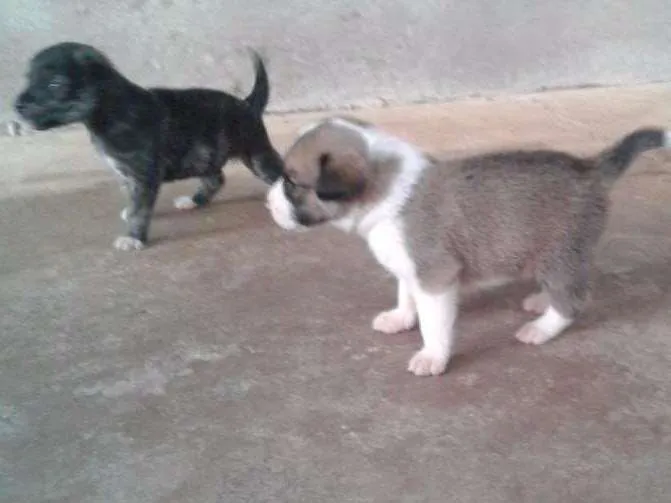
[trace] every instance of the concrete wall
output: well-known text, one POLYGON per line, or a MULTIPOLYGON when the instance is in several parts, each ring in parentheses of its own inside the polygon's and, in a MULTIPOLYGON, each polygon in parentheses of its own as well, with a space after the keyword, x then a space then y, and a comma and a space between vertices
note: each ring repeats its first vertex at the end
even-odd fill
POLYGON ((236 90, 244 95, 250 87, 251 67, 242 48, 247 45, 260 48, 268 57, 272 83, 271 111, 445 99, 481 93, 524 92, 544 87, 625 84, 671 80, 671 5, 668 0, 329 0, 1 0, 0 5, 0 76, 1 118, 7 118, 13 95, 21 85, 26 62, 32 53, 45 45, 68 39, 89 42, 103 49, 129 77, 145 85, 206 85, 236 90))

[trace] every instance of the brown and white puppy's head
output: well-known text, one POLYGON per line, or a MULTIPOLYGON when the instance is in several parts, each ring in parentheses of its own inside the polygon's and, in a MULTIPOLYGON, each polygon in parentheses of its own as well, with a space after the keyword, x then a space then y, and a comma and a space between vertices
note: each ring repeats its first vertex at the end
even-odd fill
POLYGON ((425 158, 404 143, 389 136, 367 124, 356 119, 338 117, 325 120, 303 129, 296 140, 285 155, 283 176, 270 188, 267 197, 267 206, 275 222, 285 230, 302 230, 328 222, 347 230, 365 231, 362 226, 369 227, 395 209, 394 199, 405 199, 405 190, 395 196, 409 172, 416 171, 425 158))

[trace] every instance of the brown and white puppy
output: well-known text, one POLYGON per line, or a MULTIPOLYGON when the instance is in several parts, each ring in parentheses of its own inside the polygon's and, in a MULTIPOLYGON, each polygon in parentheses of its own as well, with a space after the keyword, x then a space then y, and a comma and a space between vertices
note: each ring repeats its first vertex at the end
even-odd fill
POLYGON ((671 135, 660 129, 639 129, 594 158, 579 158, 559 151, 514 151, 493 153, 440 162, 425 155, 411 145, 366 124, 350 119, 332 118, 304 129, 285 155, 285 174, 268 190, 267 205, 275 222, 286 230, 302 230, 326 222, 359 234, 367 241, 376 259, 398 279, 397 306, 374 317, 373 328, 387 334, 411 329, 419 321, 424 346, 409 361, 408 370, 418 376, 443 374, 452 351, 459 287, 524 278, 534 278, 542 289, 524 300, 523 308, 541 315, 519 329, 515 337, 524 343, 543 344, 563 332, 582 310, 587 299, 593 251, 607 220, 609 187, 640 152, 669 144, 671 135))

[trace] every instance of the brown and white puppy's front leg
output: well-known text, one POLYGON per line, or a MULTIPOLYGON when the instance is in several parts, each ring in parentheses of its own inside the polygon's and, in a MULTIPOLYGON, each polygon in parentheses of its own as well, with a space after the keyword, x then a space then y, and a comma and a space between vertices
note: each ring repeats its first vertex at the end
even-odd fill
POLYGON ((457 315, 458 305, 458 286, 456 282, 445 288, 428 290, 416 282, 413 288, 413 294, 418 313, 420 330, 424 346, 409 361, 408 370, 417 376, 439 375, 445 372, 452 350, 454 339, 454 327, 457 315))
POLYGON ((402 279, 398 279, 397 296, 397 304, 395 308, 379 313, 374 319, 372 323, 373 330, 388 334, 393 334, 409 330, 415 327, 417 323, 417 307, 409 286, 406 281, 402 279))
POLYGON ((429 288, 418 277, 415 263, 409 254, 403 225, 399 221, 389 220, 378 224, 369 232, 367 239, 371 250, 380 264, 396 276, 398 283, 398 302, 396 308, 379 314, 373 322, 374 328, 379 329, 382 324, 392 332, 391 328, 399 329, 410 324, 415 325, 418 316, 423 346, 409 361, 408 370, 418 376, 440 375, 445 372, 453 343, 454 335, 453 327, 456 319, 458 299, 458 284, 456 279, 434 284, 429 288))

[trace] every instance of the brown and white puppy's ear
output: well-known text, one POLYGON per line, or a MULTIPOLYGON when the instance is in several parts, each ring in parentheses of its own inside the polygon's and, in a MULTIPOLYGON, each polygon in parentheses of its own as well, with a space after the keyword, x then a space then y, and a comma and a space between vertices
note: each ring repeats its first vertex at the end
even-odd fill
POLYGON ((342 151, 332 151, 322 153, 319 158, 319 174, 315 188, 317 196, 321 201, 350 201, 360 196, 366 189, 366 174, 368 162, 361 153, 349 149, 342 151))

